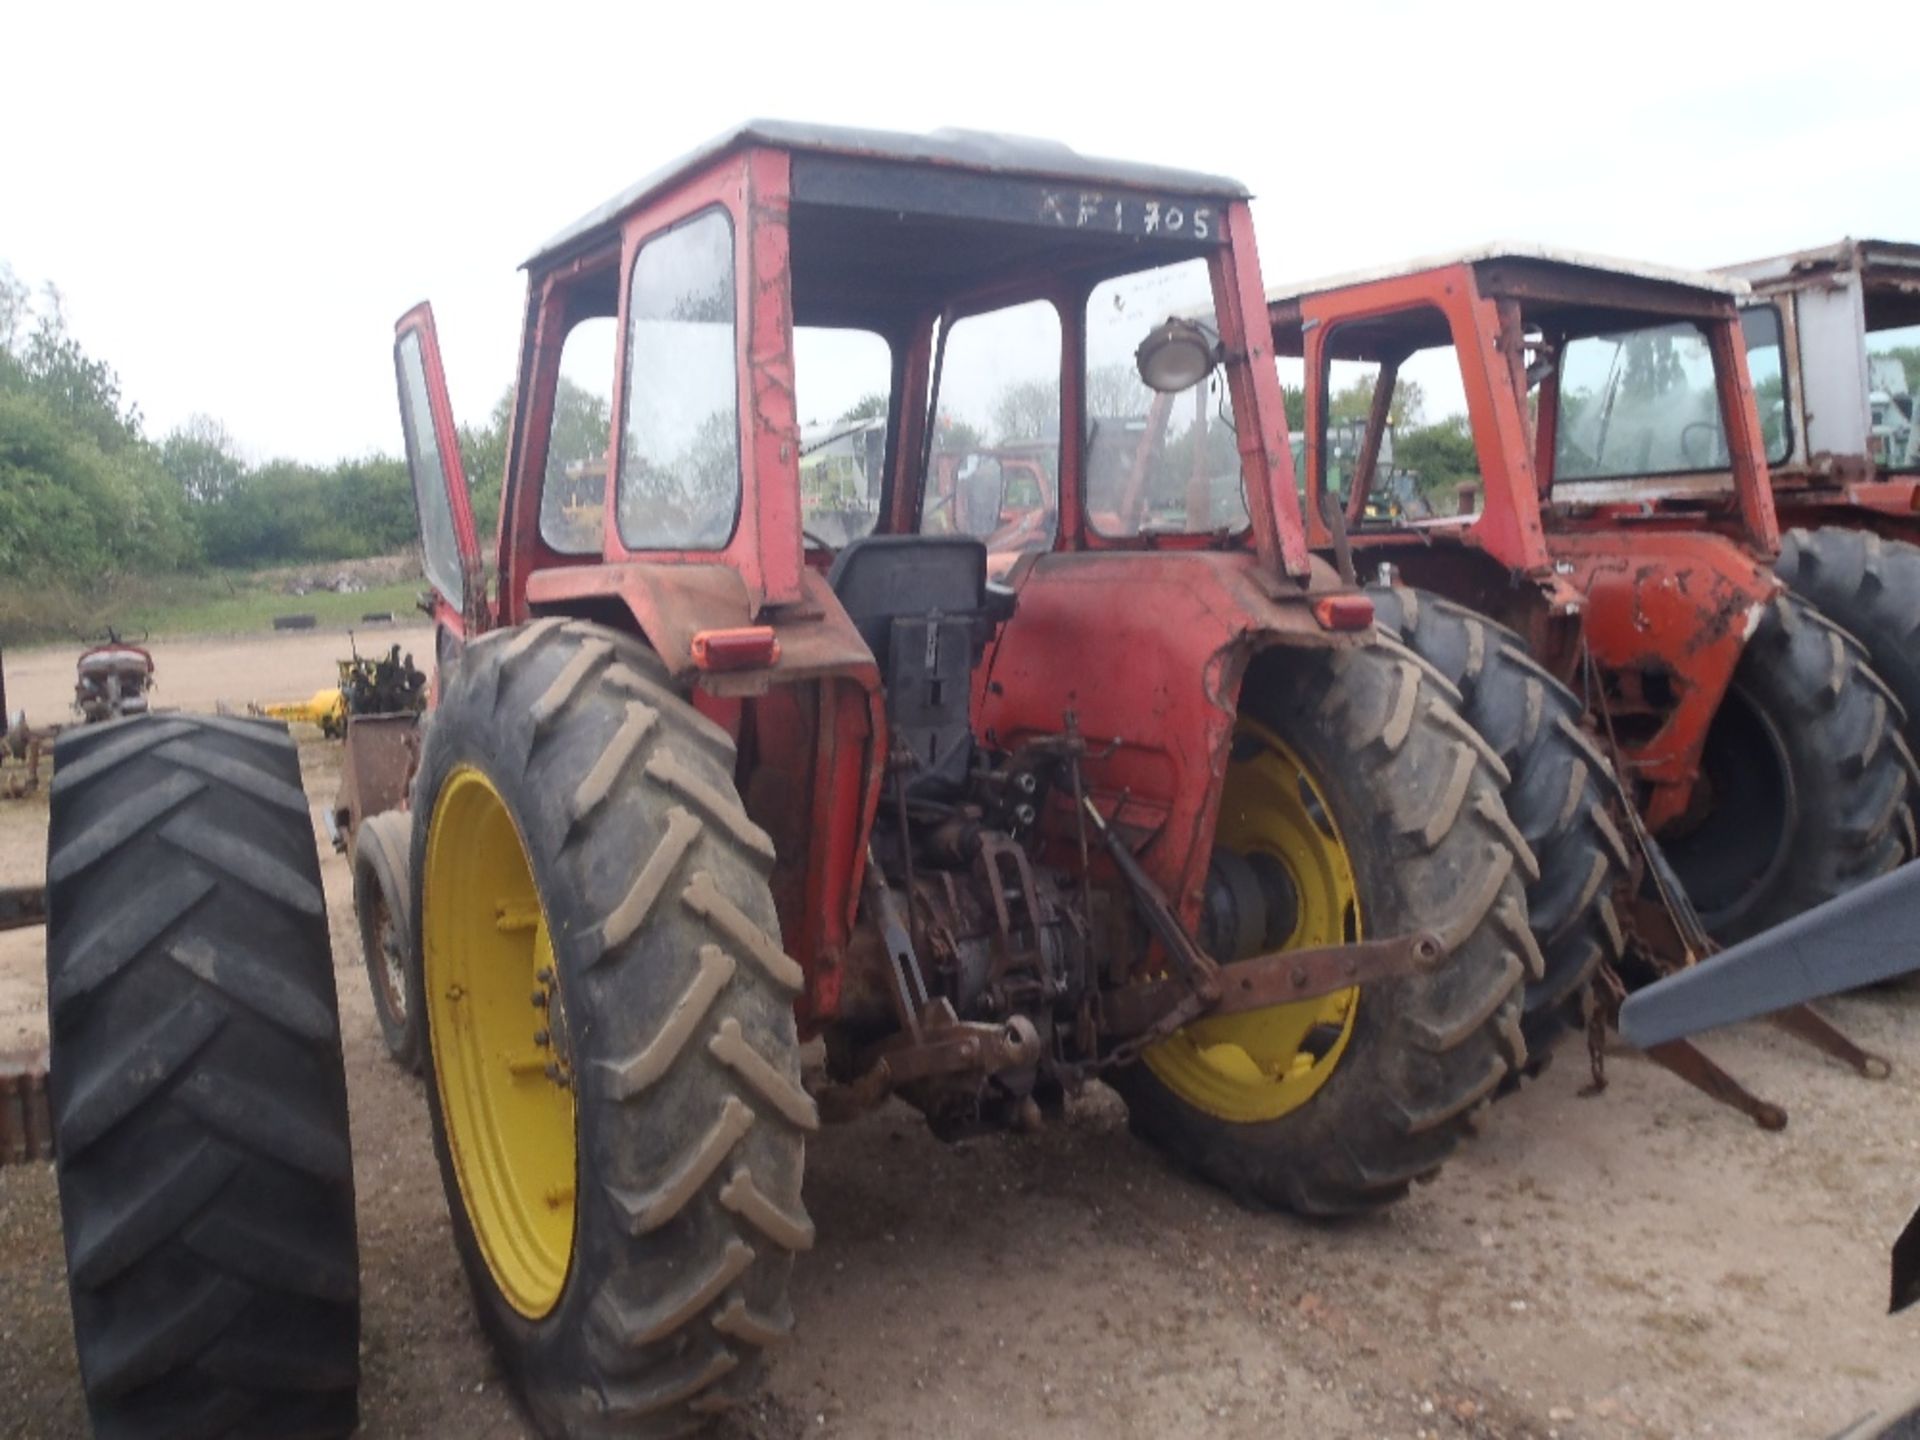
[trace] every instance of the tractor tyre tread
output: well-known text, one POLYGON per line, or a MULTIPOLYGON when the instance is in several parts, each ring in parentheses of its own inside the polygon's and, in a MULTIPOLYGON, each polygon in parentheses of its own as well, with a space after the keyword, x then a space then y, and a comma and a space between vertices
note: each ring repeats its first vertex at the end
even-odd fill
POLYGON ((364 818, 354 836, 352 861, 353 899, 364 962, 378 1026, 390 1057, 409 1073, 420 1074, 425 1060, 425 1028, 418 951, 414 949, 407 864, 412 822, 403 812, 389 811, 364 818), (402 962, 404 995, 398 1014, 388 999, 380 909, 384 905, 406 952, 402 962))
POLYGON ((1379 624, 1434 667, 1458 693, 1460 714, 1485 739, 1508 772, 1503 794, 1509 814, 1538 860, 1538 874, 1527 886, 1529 922, 1544 957, 1544 975, 1526 988, 1524 1018, 1531 1071, 1544 1067, 1554 1046, 1580 1022, 1579 994, 1601 965, 1620 962, 1626 941, 1615 906, 1617 886, 1632 857, 1608 802, 1618 793, 1611 779, 1612 767, 1582 726, 1584 709, 1578 698, 1530 655, 1518 635, 1493 620, 1435 594, 1403 586, 1369 588, 1379 624))
POLYGON ((1298 750, 1326 789, 1361 886, 1364 934, 1386 936, 1427 928, 1440 936, 1449 954, 1436 969, 1362 988, 1349 1047, 1322 1086, 1302 1106, 1276 1120, 1242 1124, 1211 1116, 1174 1093, 1143 1063, 1114 1073, 1135 1131, 1244 1201, 1322 1217, 1358 1213, 1390 1203, 1440 1167, 1469 1132, 1475 1112, 1526 1058, 1520 1022, 1522 987, 1540 974, 1542 959, 1526 923, 1524 885, 1535 861, 1505 817, 1497 767, 1462 730, 1442 685, 1413 655, 1384 636, 1372 645, 1291 657, 1285 668, 1264 668, 1243 688, 1242 707, 1298 750))
POLYGON ((546 1436, 683 1434, 752 1394, 765 1351, 791 1332, 787 1290, 794 1255, 814 1239, 801 1195, 805 1135, 818 1126, 815 1103, 801 1085, 793 1005, 803 973, 782 948, 771 889, 772 844, 743 808, 733 782, 733 739, 676 691, 659 661, 634 638, 583 621, 539 620, 467 648, 425 742, 414 804, 412 879, 416 933, 424 935, 424 861, 435 794, 457 765, 480 765, 514 812, 547 916, 571 1040, 579 1159, 572 1271, 552 1312, 529 1322, 499 1296, 458 1198, 434 1067, 427 1066, 434 1134, 460 1252, 489 1335, 539 1427, 546 1436))
POLYGON ((349 1435, 357 1423, 359 1280, 347 1100, 333 971, 313 821, 304 799, 297 752, 278 723, 169 713, 69 729, 56 743, 49 829, 48 960, 50 1091, 75 1343, 95 1436, 349 1435))
MULTIPOLYGON (((1901 732, 1911 754, 1920 755, 1920 544, 1884 538, 1871 531, 1832 526, 1807 529, 1795 528, 1784 534, 1775 573, 1795 592, 1864 645, 1872 667, 1902 708, 1901 732)), ((1913 853, 1909 826, 1908 855, 1913 853)))
MULTIPOLYGON (((1920 774, 1900 730, 1900 705, 1873 668, 1861 642, 1792 590, 1782 592, 1764 612, 1735 671, 1732 684, 1777 728, 1789 752, 1793 791, 1799 807, 1781 871, 1733 903, 1711 912, 1695 897, 1710 932, 1724 945, 1749 937, 1893 869, 1907 857, 1912 826, 1910 799, 1920 774)), ((1693 859, 1681 838, 1662 841, 1665 852, 1681 882, 1694 890, 1693 859)))

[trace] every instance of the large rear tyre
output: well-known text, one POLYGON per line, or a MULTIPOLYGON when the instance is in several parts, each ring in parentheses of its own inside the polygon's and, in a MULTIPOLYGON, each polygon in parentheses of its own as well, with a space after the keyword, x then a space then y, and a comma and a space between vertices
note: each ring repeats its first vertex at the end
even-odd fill
POLYGON ((1242 1199, 1318 1216, 1359 1212, 1390 1202, 1442 1164, 1466 1133, 1469 1115, 1526 1058, 1520 1023, 1522 986, 1542 964, 1527 923, 1524 890, 1535 861, 1499 800, 1500 764, 1450 705, 1428 669, 1393 641, 1364 648, 1275 658, 1249 674, 1215 845, 1262 879, 1277 945, 1304 946, 1432 929, 1451 952, 1439 969, 1292 1006, 1197 1022, 1113 1076, 1139 1133, 1242 1199))
POLYGON ((1861 644, 1797 595, 1783 594, 1769 607, 1745 651, 1707 737, 1698 792, 1689 815, 1658 838, 1708 932, 1725 944, 1757 933, 1894 868, 1904 857, 1912 823, 1907 800, 1915 775, 1914 760, 1899 732, 1900 706, 1870 665, 1861 644))
POLYGON ((1629 848, 1608 813, 1611 767, 1581 726, 1583 708, 1578 698, 1533 659, 1518 636, 1483 616, 1428 592, 1400 586, 1369 588, 1380 624, 1436 669, 1458 691, 1460 712, 1496 752, 1508 774, 1502 793, 1508 812, 1538 859, 1539 875, 1527 888, 1529 922, 1544 959, 1544 974, 1526 987, 1524 1021, 1531 1070, 1544 1066, 1554 1045, 1579 1021, 1578 994, 1602 963, 1620 961, 1625 939, 1612 899, 1630 860, 1629 848))
POLYGON ((76 1349, 96 1437, 346 1436, 357 1424, 358 1276, 347 1105, 328 935, 315 838, 294 747, 280 724, 168 714, 69 729, 56 744, 49 841, 47 958, 51 1028, 50 1092, 76 1349))
POLYGON ((427 732, 415 796, 411 870, 431 1054, 427 1071, 434 1136, 457 1245, 486 1328, 514 1385, 546 1436, 681 1434, 750 1391, 764 1350, 791 1330, 786 1294, 793 1253, 813 1239, 800 1197, 805 1133, 817 1125, 814 1103, 801 1087, 792 1003, 802 976, 782 950, 768 881, 773 846, 742 809, 733 784, 733 743, 668 687, 654 659, 633 640, 589 624, 546 619, 470 645, 427 732))
POLYGON ((1920 545, 1884 539, 1870 531, 1831 527, 1789 530, 1782 540, 1781 554, 1775 568, 1781 581, 1864 644, 1874 671, 1883 679, 1905 712, 1901 732, 1911 752, 1920 755, 1920 545))
POLYGON ((353 840, 353 896, 364 961, 378 1024, 390 1056, 405 1069, 416 1074, 424 1067, 425 1027, 418 952, 414 942, 407 866, 411 832, 410 818, 402 812, 388 811, 363 819, 353 840))

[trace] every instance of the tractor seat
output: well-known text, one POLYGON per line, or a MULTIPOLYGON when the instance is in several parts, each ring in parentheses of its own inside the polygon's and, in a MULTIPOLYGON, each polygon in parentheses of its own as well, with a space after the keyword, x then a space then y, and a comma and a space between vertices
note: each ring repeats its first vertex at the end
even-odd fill
POLYGON ((984 609, 987 549, 980 539, 965 535, 878 535, 855 539, 837 553, 828 575, 829 584, 877 658, 884 678, 890 669, 890 628, 895 618, 921 618, 933 613, 971 618, 984 609))
POLYGON ((987 551, 983 541, 967 535, 883 535, 856 539, 838 553, 828 575, 829 584, 875 656, 886 692, 887 713, 896 741, 912 751, 920 767, 908 784, 912 793, 954 792, 964 784, 973 751, 969 709, 972 667, 995 622, 1005 618, 1007 593, 987 584, 987 551))

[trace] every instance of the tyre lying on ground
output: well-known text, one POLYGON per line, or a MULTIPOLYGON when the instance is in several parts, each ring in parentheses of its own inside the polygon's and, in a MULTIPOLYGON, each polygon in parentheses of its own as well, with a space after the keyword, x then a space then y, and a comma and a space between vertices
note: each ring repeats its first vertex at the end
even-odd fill
POLYGON ((66 731, 55 748, 48 856, 49 1085, 76 1346, 94 1433, 100 1437, 267 1435, 346 1436, 357 1424, 359 1286, 346 1094, 319 859, 294 745, 280 724, 170 713, 66 731))

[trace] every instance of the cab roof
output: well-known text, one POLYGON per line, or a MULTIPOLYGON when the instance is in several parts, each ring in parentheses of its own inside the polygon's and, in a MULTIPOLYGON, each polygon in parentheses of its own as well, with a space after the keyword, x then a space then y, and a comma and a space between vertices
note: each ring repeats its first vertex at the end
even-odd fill
POLYGON ((1530 242, 1501 240, 1448 253, 1430 255, 1307 281, 1280 284, 1269 290, 1266 299, 1271 305, 1370 282, 1392 279, 1456 265, 1484 266, 1505 262, 1519 262, 1530 268, 1556 271, 1569 278, 1580 273, 1646 281, 1735 298, 1745 297, 1749 288, 1745 280, 1723 273, 1687 269, 1606 256, 1530 242))
POLYGON ((1681 320, 1708 321, 1727 317, 1748 291, 1747 282, 1728 276, 1600 256, 1525 242, 1499 241, 1452 253, 1425 257, 1321 280, 1279 286, 1268 293, 1268 311, 1276 353, 1298 357, 1306 347, 1306 301, 1317 296, 1339 296, 1324 307, 1336 311, 1350 299, 1356 313, 1339 320, 1327 344, 1333 358, 1377 361, 1387 355, 1453 343, 1447 318, 1429 303, 1411 300, 1384 313, 1359 314, 1373 303, 1370 297, 1344 295, 1356 287, 1470 266, 1481 294, 1520 303, 1528 323, 1569 334, 1598 333, 1681 320))
POLYGON ((637 207, 729 152, 759 146, 784 150, 931 166, 994 175, 1153 191, 1170 191, 1207 198, 1244 199, 1250 193, 1236 180, 1202 172, 1086 156, 1057 141, 970 130, 946 128, 923 134, 761 119, 747 121, 650 174, 557 233, 528 258, 523 268, 537 268, 581 246, 637 207))
POLYGON ((1839 271, 1860 271, 1868 284, 1909 282, 1920 278, 1920 243, 1846 238, 1828 245, 1748 261, 1723 267, 1725 273, 1745 278, 1757 290, 1790 288, 1804 276, 1839 271))

